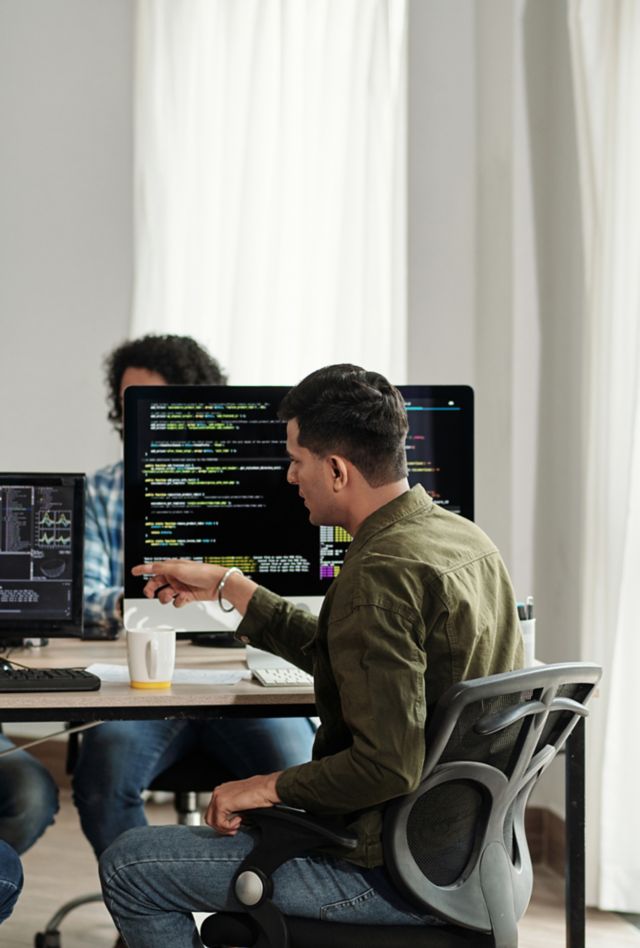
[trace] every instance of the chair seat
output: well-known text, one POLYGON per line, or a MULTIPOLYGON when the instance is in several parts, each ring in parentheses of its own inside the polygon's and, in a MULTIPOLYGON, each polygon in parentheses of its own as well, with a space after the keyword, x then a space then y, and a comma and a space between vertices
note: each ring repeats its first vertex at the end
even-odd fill
MULTIPOLYGON (((493 936, 447 925, 435 926, 402 926, 360 925, 326 922, 313 919, 287 916, 287 926, 290 937, 290 948, 342 948, 400 948, 490 948, 494 948, 493 936)), ((213 948, 241 944, 249 946, 254 945, 257 939, 257 929, 244 913, 217 913, 206 919, 201 930, 201 938, 207 948, 213 948)))

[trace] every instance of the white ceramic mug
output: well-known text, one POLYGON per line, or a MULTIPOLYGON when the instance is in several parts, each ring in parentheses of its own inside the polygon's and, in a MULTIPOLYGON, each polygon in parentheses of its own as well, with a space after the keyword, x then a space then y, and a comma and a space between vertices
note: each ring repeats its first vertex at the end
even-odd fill
POLYGON ((161 689, 170 688, 175 664, 175 654, 176 636, 174 628, 166 627, 144 627, 127 630, 127 655, 131 687, 143 689, 161 689))

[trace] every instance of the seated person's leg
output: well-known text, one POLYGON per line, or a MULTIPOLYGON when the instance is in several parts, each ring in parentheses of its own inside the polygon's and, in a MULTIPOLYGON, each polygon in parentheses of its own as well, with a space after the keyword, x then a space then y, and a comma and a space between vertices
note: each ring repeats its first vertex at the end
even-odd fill
POLYGON ((97 856, 125 830, 147 825, 141 794, 149 785, 155 776, 184 756, 196 746, 197 736, 190 721, 172 720, 148 721, 120 721, 106 722, 83 733, 78 758, 72 779, 75 804, 78 809, 82 828, 97 856))
POLYGON ((0 840, 0 923, 9 917, 15 905, 23 885, 23 876, 20 860, 15 850, 2 840, 0 840))
MULTIPOLYGON (((123 836, 105 852, 99 864, 106 905, 130 948, 156 948, 160 945, 169 945, 173 948, 202 948, 191 913, 239 909, 230 892, 230 884, 239 864, 254 843, 249 832, 241 831, 235 836, 219 836, 206 827, 163 826, 131 831, 123 836)), ((433 924, 433 918, 403 911, 384 899, 373 887, 359 868, 343 860, 318 857, 295 857, 274 872, 274 901, 285 914, 363 924, 433 924)))
POLYGON ((203 751, 219 760, 224 767, 238 779, 281 770, 310 760, 315 732, 314 724, 307 718, 257 718, 236 719, 228 718, 199 723, 203 751))
POLYGON ((128 944, 135 947, 169 945, 173 948, 202 948, 191 911, 209 911, 230 906, 230 884, 239 864, 252 846, 251 837, 244 833, 234 837, 219 837, 206 827, 165 826, 132 830, 119 838, 100 858, 100 871, 105 901, 119 930, 128 944))
MULTIPOLYGON (((36 841, 53 821, 58 809, 58 791, 52 776, 37 759, 25 751, 17 750, 0 758, 0 838, 10 845, 18 853, 24 852, 36 841)), ((0 734, 0 751, 14 746, 4 735, 0 734)))

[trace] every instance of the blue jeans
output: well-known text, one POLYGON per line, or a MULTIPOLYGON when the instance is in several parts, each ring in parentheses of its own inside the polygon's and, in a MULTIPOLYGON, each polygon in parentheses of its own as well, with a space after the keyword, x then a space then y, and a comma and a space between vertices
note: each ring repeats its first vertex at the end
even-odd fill
MULTIPOLYGON (((100 870, 105 902, 129 948, 158 948, 161 944, 175 948, 203 948, 191 912, 207 912, 240 908, 230 892, 230 884, 239 864, 254 843, 250 832, 241 832, 233 837, 222 837, 205 827, 163 826, 130 831, 118 839, 101 857, 100 870)), ((376 892, 357 867, 343 860, 316 856, 305 856, 289 860, 274 872, 274 901, 285 914, 351 923, 416 925, 438 923, 432 917, 400 911, 376 892)))
MULTIPOLYGON (((55 782, 44 766, 35 758, 24 751, 18 750, 0 758, 0 838, 19 853, 24 852, 40 837, 48 825, 52 823, 58 810, 58 794, 55 782)), ((15 746, 0 733, 0 752, 15 746)))
POLYGON ((23 886, 23 876, 20 860, 15 850, 2 840, 0 840, 0 923, 10 916, 23 886))
POLYGON ((147 825, 141 793, 159 773, 192 752, 200 752, 238 779, 256 774, 276 771, 310 760, 315 728, 307 718, 267 718, 233 719, 228 718, 207 721, 169 720, 106 722, 84 734, 73 778, 74 801, 78 809, 83 831, 98 857, 123 831, 147 825))

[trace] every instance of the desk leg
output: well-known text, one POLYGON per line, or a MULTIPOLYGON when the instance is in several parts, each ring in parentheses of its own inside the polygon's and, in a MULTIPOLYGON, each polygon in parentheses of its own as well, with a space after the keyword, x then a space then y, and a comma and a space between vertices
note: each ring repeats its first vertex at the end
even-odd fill
POLYGON ((565 752, 565 872, 566 948, 585 948, 585 721, 581 717, 567 741, 565 752))

